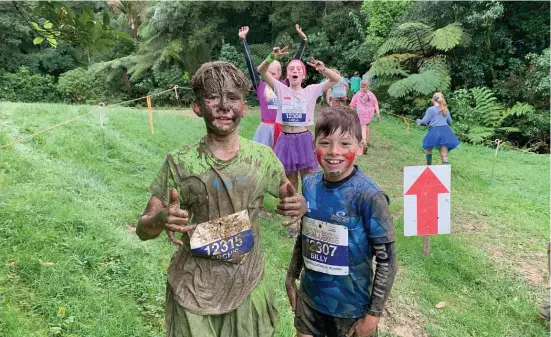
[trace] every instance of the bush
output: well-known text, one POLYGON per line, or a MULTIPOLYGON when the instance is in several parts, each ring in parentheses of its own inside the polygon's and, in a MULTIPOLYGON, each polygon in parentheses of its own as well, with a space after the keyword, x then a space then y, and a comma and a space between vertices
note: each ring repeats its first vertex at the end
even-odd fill
POLYGON ((48 75, 32 74, 27 67, 21 66, 17 73, 6 73, 0 74, 0 101, 27 102, 55 102, 60 99, 60 95, 55 86, 55 77, 48 75))
POLYGON ((98 97, 97 92, 97 87, 94 86, 94 76, 84 68, 76 68, 60 75, 57 87, 58 91, 73 103, 85 103, 92 100, 97 100, 98 97))

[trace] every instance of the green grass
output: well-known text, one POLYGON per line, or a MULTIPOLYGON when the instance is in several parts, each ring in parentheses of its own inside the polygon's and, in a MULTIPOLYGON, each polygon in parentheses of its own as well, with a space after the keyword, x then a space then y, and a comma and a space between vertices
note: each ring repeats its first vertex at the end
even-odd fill
MULTIPOLYGON (((142 243, 129 228, 139 217, 149 196, 147 187, 157 173, 166 152, 200 138, 205 131, 202 121, 171 114, 155 114, 155 135, 150 135, 146 111, 117 108, 104 111, 104 134, 100 126, 97 112, 60 128, 0 151, 0 336, 163 336, 164 296, 167 266, 174 248, 166 237, 142 243)), ((402 123, 383 115, 383 121, 372 126, 373 144, 368 155, 358 159, 358 165, 389 193, 397 232, 399 271, 390 302, 391 317, 382 336, 396 336, 393 332, 407 317, 429 336, 547 336, 547 329, 537 318, 537 306, 545 299, 547 290, 542 283, 529 283, 522 274, 522 268, 533 267, 547 278, 545 248, 549 233, 549 157, 504 151, 498 153, 492 178, 493 149, 463 144, 449 155, 452 166, 452 235, 432 237, 431 255, 425 258, 421 251, 421 238, 403 238, 402 184, 403 166, 423 165, 424 157, 420 147, 423 131, 413 128, 408 136, 402 123), (442 300, 448 304, 442 310, 433 307, 442 300)), ((97 108, 82 106, 0 103, 0 145, 97 108)), ((281 217, 262 222, 262 242, 266 257, 266 278, 274 290, 281 318, 278 336, 292 336, 292 314, 288 308, 283 282, 293 243, 280 225, 281 217)), ((254 111, 242 121, 242 135, 251 138, 260 119, 254 111)), ((275 207, 275 199, 267 198, 268 208, 275 207)))

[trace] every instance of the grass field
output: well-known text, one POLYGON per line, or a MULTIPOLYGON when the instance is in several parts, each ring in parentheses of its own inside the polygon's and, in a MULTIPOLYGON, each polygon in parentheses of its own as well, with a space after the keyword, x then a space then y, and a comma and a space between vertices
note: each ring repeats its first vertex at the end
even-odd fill
MULTIPOLYGON (((146 111, 121 108, 104 111, 102 133, 96 107, 47 104, 0 103, 0 145, 95 109, 94 113, 60 128, 0 151, 0 336, 163 336, 164 296, 167 266, 174 248, 165 236, 142 243, 132 231, 149 197, 147 188, 162 163, 165 153, 200 138, 205 133, 202 120, 166 113, 155 113, 155 135, 150 134, 146 111)), ((424 165, 424 156, 420 148, 423 129, 413 129, 407 135, 403 124, 383 113, 383 120, 372 127, 373 147, 356 163, 389 194, 397 232, 399 271, 383 323, 381 336, 491 336, 502 337, 549 336, 548 327, 538 318, 537 308, 549 295, 545 247, 549 239, 549 156, 503 151, 498 152, 493 173, 494 149, 462 144, 449 155, 452 166, 452 235, 432 237, 430 257, 422 256, 421 238, 403 237, 402 179, 404 166, 424 165), (438 302, 447 302, 443 309, 434 308, 438 302)), ((262 222, 262 244, 267 257, 266 278, 274 290, 281 319, 277 336, 293 336, 292 315, 288 307, 283 282, 293 243, 280 225, 281 217, 262 222)), ((243 120, 241 135, 251 138, 259 121, 258 113, 254 111, 243 120)), ((274 208, 275 199, 267 198, 268 208, 274 208)), ((436 155, 433 163, 440 164, 436 155)))

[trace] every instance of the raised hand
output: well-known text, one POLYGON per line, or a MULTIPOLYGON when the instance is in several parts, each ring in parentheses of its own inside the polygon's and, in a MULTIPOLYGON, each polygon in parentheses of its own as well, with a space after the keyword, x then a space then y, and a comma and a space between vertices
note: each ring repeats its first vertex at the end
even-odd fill
POLYGON ((311 61, 313 62, 307 62, 307 64, 313 67, 319 72, 323 72, 327 69, 326 68, 323 62, 319 60, 317 60, 313 57, 311 57, 311 61))
POLYGON ((244 26, 239 29, 238 35, 240 39, 244 40, 246 37, 249 31, 249 27, 248 26, 244 26))
POLYGON ((301 39, 306 41, 307 39, 307 37, 305 33, 304 33, 298 23, 297 25, 296 23, 295 27, 298 34, 301 38, 301 39))
POLYGON ((188 217, 188 213, 180 208, 180 203, 178 194, 177 190, 173 188, 170 193, 170 198, 168 210, 168 214, 166 218, 166 222, 165 229, 167 232, 168 236, 172 242, 178 245, 182 245, 183 243, 175 237, 175 232, 185 233, 197 227, 193 225, 188 225, 189 220, 188 217))
POLYGON ((291 220, 284 222, 283 225, 287 226, 296 222, 300 220, 306 211, 306 202, 303 196, 299 194, 290 182, 286 182, 288 183, 281 185, 279 190, 280 202, 277 206, 276 213, 285 216, 291 217, 291 220))
POLYGON ((282 48, 278 47, 274 47, 272 51, 272 55, 275 59, 276 58, 279 56, 287 55, 289 53, 286 51, 288 48, 288 46, 286 46, 282 48))

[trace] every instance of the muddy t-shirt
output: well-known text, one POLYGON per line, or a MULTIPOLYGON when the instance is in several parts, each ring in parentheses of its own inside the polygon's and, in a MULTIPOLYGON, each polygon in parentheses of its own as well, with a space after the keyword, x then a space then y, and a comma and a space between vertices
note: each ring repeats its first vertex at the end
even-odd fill
MULTIPOLYGON (((219 315, 233 311, 244 301, 263 277, 264 260, 260 246, 258 215, 261 199, 267 192, 278 198, 280 184, 286 179, 282 165, 270 148, 240 137, 239 141, 240 149, 234 158, 224 161, 217 159, 208 149, 204 140, 184 147, 174 153, 168 154, 164 164, 150 188, 151 193, 160 199, 165 206, 169 204, 170 188, 177 188, 179 195, 181 209, 188 210, 191 224, 203 224, 210 221, 231 216, 242 219, 244 214, 248 213, 252 235, 241 239, 235 237, 227 238, 219 245, 214 244, 200 247, 212 255, 215 250, 237 246, 246 239, 251 244, 244 259, 238 262, 197 255, 189 242, 194 231, 181 235, 183 244, 173 255, 168 271, 168 283, 178 303, 192 312, 203 315, 219 315)), ((222 226, 232 226, 223 221, 213 223, 222 226)))

